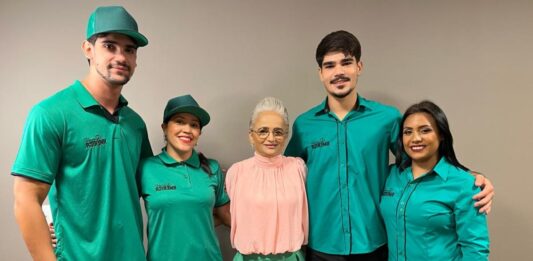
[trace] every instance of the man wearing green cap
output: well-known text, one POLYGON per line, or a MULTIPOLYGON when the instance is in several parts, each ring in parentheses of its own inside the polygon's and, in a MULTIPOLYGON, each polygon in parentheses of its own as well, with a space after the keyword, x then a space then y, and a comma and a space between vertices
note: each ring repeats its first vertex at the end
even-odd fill
POLYGON ((90 16, 87 29, 87 37, 82 46, 83 51, 89 62, 89 72, 83 81, 76 81, 70 86, 35 105, 28 116, 19 151, 12 169, 14 177, 14 212, 25 242, 34 260, 127 260, 145 260, 142 238, 142 220, 136 178, 136 172, 140 159, 152 155, 145 124, 141 117, 130 108, 126 99, 121 96, 121 90, 131 77, 135 69, 137 48, 148 44, 146 37, 139 33, 135 20, 122 6, 98 7, 90 16), (58 240, 55 252, 52 247, 47 225, 40 208, 47 194, 51 205, 55 229, 58 240))

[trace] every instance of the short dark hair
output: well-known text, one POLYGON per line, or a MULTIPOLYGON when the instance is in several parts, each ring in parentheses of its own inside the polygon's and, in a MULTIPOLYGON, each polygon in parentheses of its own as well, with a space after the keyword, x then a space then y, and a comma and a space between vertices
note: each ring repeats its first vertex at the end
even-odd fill
POLYGON ((425 113, 431 116, 434 120, 439 134, 440 142, 438 150, 439 158, 443 157, 451 164, 466 171, 470 170, 457 160, 453 145, 453 137, 450 130, 447 118, 443 111, 435 103, 425 100, 418 103, 411 105, 405 112, 403 116, 398 134, 398 148, 396 152, 396 165, 402 170, 412 165, 411 164, 411 159, 406 155, 402 140, 403 132, 403 126, 407 118, 411 115, 417 113, 425 113))
MULTIPOLYGON (((86 40, 90 43, 90 44, 94 46, 98 38, 107 36, 109 34, 107 33, 98 33, 91 36, 91 37, 86 40)), ((87 59, 89 65, 90 65, 90 61, 91 60, 87 59)))
POLYGON ((356 58, 356 62, 360 62, 361 52, 361 46, 359 40, 352 34, 346 31, 340 30, 329 34, 324 37, 319 44, 316 51, 316 60, 320 68, 322 68, 322 63, 325 55, 330 52, 342 52, 346 55, 350 55, 356 58))
POLYGON ((91 37, 86 40, 93 45, 94 45, 98 38, 107 36, 110 33, 98 33, 91 36, 91 37))

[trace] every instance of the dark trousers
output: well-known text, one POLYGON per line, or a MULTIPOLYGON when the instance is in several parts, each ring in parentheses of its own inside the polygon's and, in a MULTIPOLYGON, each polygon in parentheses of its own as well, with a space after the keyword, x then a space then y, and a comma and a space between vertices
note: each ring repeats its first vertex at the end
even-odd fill
POLYGON ((362 254, 340 255, 335 255, 323 253, 312 249, 307 246, 306 253, 306 261, 388 261, 388 250, 387 245, 384 245, 374 251, 370 253, 362 254))

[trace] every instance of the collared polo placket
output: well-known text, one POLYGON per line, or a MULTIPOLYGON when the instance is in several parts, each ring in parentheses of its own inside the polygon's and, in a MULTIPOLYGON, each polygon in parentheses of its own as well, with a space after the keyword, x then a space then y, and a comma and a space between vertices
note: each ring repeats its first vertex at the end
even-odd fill
POLYGON ((406 227, 405 221, 406 209, 408 203, 411 196, 415 191, 418 186, 419 182, 423 177, 419 177, 418 179, 414 180, 410 180, 403 189, 397 206, 396 221, 398 230, 399 228, 397 239, 398 244, 396 248, 398 253, 398 261, 406 260, 406 227))
MULTIPOLYGON (((347 155, 348 151, 347 144, 347 136, 346 134, 347 130, 347 126, 346 121, 339 121, 330 111, 329 115, 335 119, 337 124, 337 130, 338 150, 337 155, 339 155, 339 170, 338 177, 340 185, 341 202, 342 222, 343 231, 344 237, 344 243, 347 247, 351 245, 350 218, 349 210, 350 210, 349 200, 350 196, 348 188, 348 178, 349 180, 347 162, 348 162, 347 155)), ((352 113, 351 112, 346 116, 347 120, 352 113)))

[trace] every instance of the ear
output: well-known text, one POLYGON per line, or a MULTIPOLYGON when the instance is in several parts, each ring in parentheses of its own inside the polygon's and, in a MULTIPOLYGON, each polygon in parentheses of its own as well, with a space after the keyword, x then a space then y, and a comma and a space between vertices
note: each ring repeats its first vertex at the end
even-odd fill
POLYGON ((360 75, 363 69, 363 64, 362 60, 358 60, 360 61, 356 63, 358 64, 356 64, 358 68, 358 75, 360 75))
POLYGON ((322 69, 323 68, 319 67, 317 73, 318 71, 318 75, 321 82, 323 81, 322 73, 322 69))
POLYGON ((82 44, 82 50, 84 54, 84 55, 87 59, 92 60, 92 53, 94 46, 89 42, 85 40, 82 44))
POLYGON ((252 137, 253 133, 250 129, 248 134, 248 136, 250 144, 253 146, 254 142, 253 135, 252 137))

